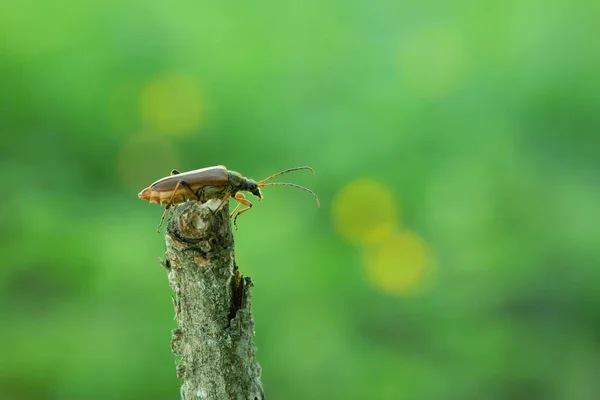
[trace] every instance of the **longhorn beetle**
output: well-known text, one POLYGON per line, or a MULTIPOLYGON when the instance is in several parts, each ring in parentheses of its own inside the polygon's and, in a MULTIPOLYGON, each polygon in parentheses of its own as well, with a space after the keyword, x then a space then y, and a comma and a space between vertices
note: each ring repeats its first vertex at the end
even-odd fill
POLYGON ((215 166, 181 173, 176 170, 172 170, 170 175, 157 181, 138 194, 139 198, 166 206, 158 227, 158 232, 170 207, 176 204, 180 204, 190 200, 205 202, 211 199, 222 199, 215 212, 216 214, 230 197, 239 203, 229 217, 234 219, 234 224, 237 228, 236 221, 239 216, 252 208, 252 204, 240 191, 247 191, 257 196, 260 201, 263 197, 260 188, 270 186, 292 186, 307 191, 315 197, 318 206, 321 206, 318 197, 312 190, 293 183, 277 182, 265 183, 273 178, 292 171, 308 169, 314 174, 314 170, 310 167, 306 166, 287 169, 272 175, 258 182, 247 178, 234 171, 228 171, 225 166, 215 166), (245 204, 246 208, 240 210, 241 205, 245 204))

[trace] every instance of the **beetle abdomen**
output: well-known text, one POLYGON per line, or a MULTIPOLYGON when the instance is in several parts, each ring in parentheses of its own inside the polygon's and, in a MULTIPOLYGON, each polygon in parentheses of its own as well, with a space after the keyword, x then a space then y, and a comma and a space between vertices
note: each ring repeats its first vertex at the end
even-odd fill
MULTIPOLYGON (((173 194, 173 190, 167 190, 159 191, 155 190, 154 191, 152 187, 148 187, 138 194, 139 198, 149 201, 151 203, 155 203, 163 205, 168 203, 171 198, 173 194)), ((190 198, 189 193, 182 188, 178 190, 173 198, 173 204, 179 204, 192 199, 190 198)))

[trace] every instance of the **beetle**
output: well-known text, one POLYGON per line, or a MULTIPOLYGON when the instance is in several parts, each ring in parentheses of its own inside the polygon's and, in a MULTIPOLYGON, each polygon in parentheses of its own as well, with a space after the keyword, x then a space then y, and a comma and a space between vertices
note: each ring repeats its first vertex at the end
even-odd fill
POLYGON ((260 188, 271 186, 292 186, 306 191, 312 194, 315 198, 318 206, 320 206, 319 198, 312 190, 293 183, 279 182, 265 183, 277 176, 298 170, 310 170, 314 176, 314 171, 311 167, 305 166, 286 169, 257 182, 243 176, 237 172, 227 170, 224 165, 204 168, 181 173, 175 169, 171 171, 171 175, 160 179, 139 193, 138 197, 151 203, 157 203, 165 206, 158 228, 158 233, 168 211, 171 206, 193 200, 201 202, 205 202, 211 199, 222 199, 215 212, 219 211, 228 199, 232 198, 239 203, 229 217, 234 219, 234 224, 237 228, 236 220, 239 216, 252 208, 252 204, 241 191, 247 191, 256 196, 261 201, 263 197, 260 188), (239 210, 243 204, 246 208, 239 210))

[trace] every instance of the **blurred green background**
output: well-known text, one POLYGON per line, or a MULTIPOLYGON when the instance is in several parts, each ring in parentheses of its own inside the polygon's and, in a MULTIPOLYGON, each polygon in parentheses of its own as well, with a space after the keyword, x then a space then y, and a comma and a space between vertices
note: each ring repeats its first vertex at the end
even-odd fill
POLYGON ((240 219, 236 239, 238 264, 255 282, 253 298, 258 356, 268 399, 594 399, 600 391, 600 48, 599 1, 375 1, 232 2, 36 1, 0 1, 0 127, 2 202, 0 213, 0 399, 177 399, 179 384, 168 340, 174 325, 170 286, 157 258, 164 255, 164 238, 155 233, 162 209, 137 199, 139 191, 174 168, 187 170, 222 164, 255 180, 292 166, 311 165, 317 176, 301 171, 284 178, 314 189, 322 199, 320 210, 308 194, 291 188, 265 188, 265 199, 240 219))

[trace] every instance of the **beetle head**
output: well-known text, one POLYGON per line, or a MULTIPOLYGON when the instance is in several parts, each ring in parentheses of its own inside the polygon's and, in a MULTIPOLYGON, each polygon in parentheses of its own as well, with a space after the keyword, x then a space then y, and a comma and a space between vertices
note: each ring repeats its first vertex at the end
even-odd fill
POLYGON ((252 193, 253 195, 257 196, 259 200, 262 200, 262 194, 259 188, 258 183, 253 180, 249 179, 248 182, 248 191, 252 193))

